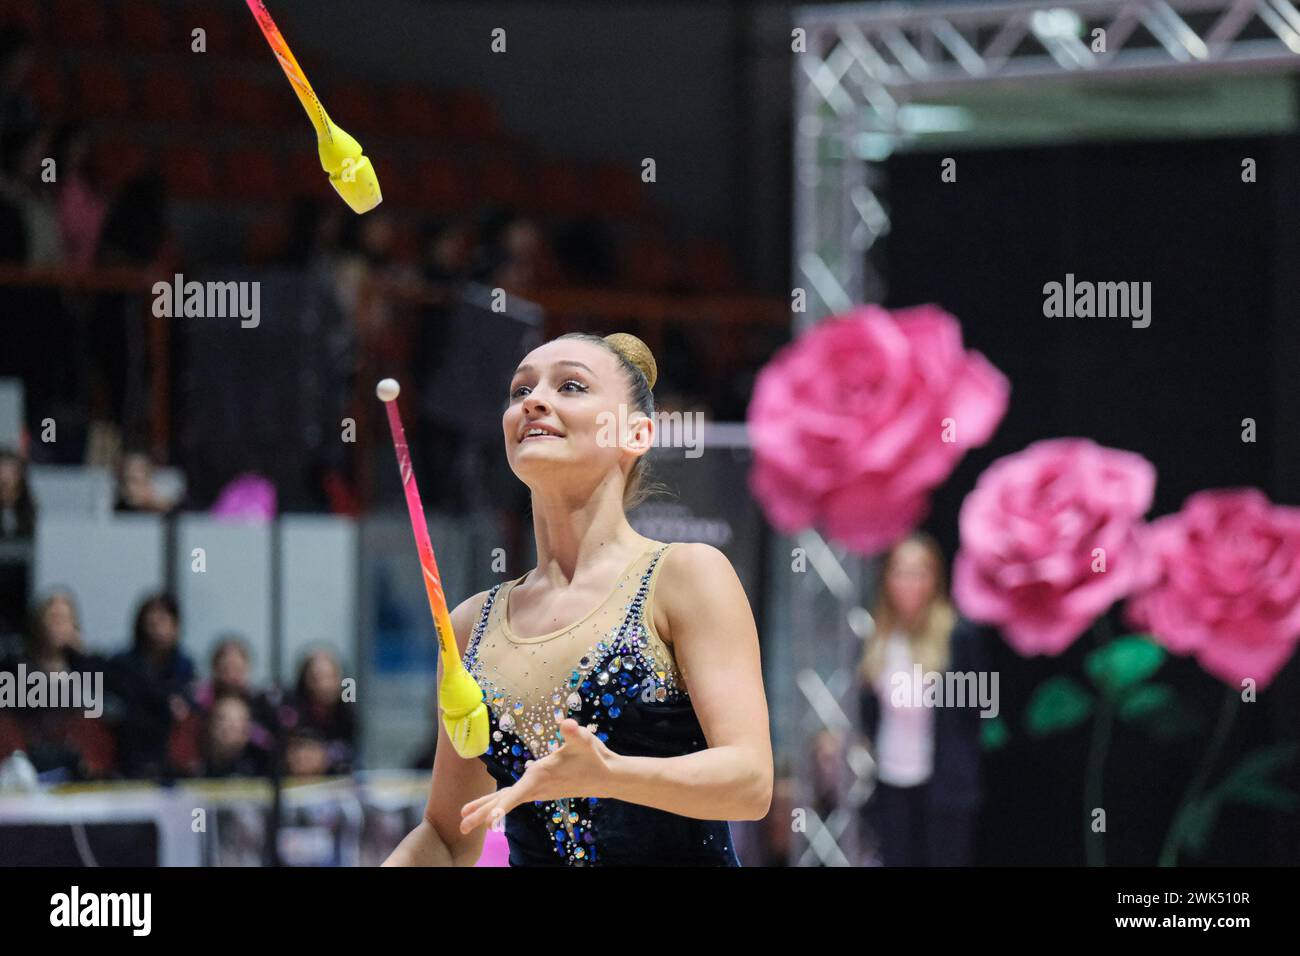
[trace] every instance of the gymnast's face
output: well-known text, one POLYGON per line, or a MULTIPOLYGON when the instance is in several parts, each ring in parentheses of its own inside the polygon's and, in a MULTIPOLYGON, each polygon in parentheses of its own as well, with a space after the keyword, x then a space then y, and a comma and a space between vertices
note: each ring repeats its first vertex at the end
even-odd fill
POLYGON ((604 347, 580 340, 558 339, 536 348, 523 359, 510 382, 509 401, 503 416, 503 431, 508 460, 514 473, 532 489, 560 474, 604 475, 627 464, 649 447, 654 424, 643 414, 630 408, 628 385, 618 359, 604 347), (548 434, 528 438, 528 430, 541 427, 548 434))

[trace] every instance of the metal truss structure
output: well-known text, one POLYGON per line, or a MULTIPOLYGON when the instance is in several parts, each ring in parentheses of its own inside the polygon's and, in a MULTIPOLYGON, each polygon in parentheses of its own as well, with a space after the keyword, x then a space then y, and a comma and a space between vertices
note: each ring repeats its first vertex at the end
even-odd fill
MULTIPOLYGON (((1300 71, 1300 14, 1291 0, 1059 0, 1052 2, 920 5, 868 4, 800 7, 794 13, 794 112, 793 285, 804 290, 805 310, 793 316, 795 335, 856 304, 884 301, 884 278, 873 262, 873 251, 890 228, 881 164, 910 133, 907 118, 910 101, 984 87, 1020 87, 1047 82, 1128 82, 1218 73, 1279 73, 1300 71)), ((792 595, 796 725, 802 746, 798 801, 809 823, 792 863, 842 865, 858 861, 857 807, 871 794, 872 764, 854 736, 857 688, 852 667, 872 624, 863 607, 865 561, 850 555, 839 556, 809 532, 799 543, 820 558, 792 595), (814 749, 827 733, 841 736, 848 779, 841 782, 838 803, 821 818, 811 808, 827 804, 814 791, 814 749)))
POLYGON ((868 263, 870 250, 890 228, 874 164, 887 157, 906 133, 904 117, 909 100, 981 86, 1014 86, 1047 81, 1110 82, 1213 72, 1282 72, 1300 70, 1300 14, 1291 0, 1062 0, 1051 2, 925 6, 857 5, 798 8, 794 26, 803 31, 794 55, 794 115, 795 167, 794 266, 797 283, 807 291, 807 311, 796 315, 796 332, 849 305, 882 298, 883 285, 868 263))

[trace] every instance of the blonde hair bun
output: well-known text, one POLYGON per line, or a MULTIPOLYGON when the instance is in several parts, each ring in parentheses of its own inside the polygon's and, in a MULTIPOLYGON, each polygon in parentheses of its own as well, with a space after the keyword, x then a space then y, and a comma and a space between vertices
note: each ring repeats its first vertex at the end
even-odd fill
POLYGON ((604 340, 644 374, 650 388, 653 389, 657 379, 657 366, 651 350, 641 339, 629 333, 620 332, 604 336, 604 340))

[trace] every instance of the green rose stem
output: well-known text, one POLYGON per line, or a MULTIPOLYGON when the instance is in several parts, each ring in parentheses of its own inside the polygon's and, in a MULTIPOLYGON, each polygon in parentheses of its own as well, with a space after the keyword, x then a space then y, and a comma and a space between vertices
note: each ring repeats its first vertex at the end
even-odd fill
POLYGON ((1114 715, 1114 704, 1109 694, 1103 693, 1100 697, 1093 725, 1087 768, 1085 773, 1084 808, 1085 846, 1087 865, 1091 867, 1105 866, 1104 843, 1104 831, 1094 832, 1092 828, 1092 815, 1095 809, 1102 806, 1102 783, 1104 762, 1108 750, 1114 715))
POLYGON ((1176 865, 1182 834, 1207 781, 1208 777, 1230 731, 1237 711, 1237 705, 1240 699, 1238 690, 1229 687, 1221 708, 1211 741, 1174 817, 1160 853, 1158 865, 1164 867, 1176 865))
MULTIPOLYGON (((1093 723, 1089 752, 1084 781, 1084 809, 1085 849, 1087 865, 1091 867, 1105 867, 1104 831, 1094 832, 1092 828, 1092 815, 1095 809, 1101 806, 1102 794, 1103 767, 1108 750, 1114 715, 1114 705, 1109 693, 1101 693, 1093 723)), ((1110 641, 1114 635, 1104 614, 1095 622, 1090 634, 1095 645, 1100 648, 1110 641)))

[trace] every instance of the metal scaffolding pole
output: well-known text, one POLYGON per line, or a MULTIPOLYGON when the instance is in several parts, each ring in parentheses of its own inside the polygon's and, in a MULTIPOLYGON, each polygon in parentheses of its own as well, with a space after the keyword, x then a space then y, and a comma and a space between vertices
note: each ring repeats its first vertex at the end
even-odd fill
MULTIPOLYGON (((793 313, 793 333, 801 334, 826 317, 856 305, 885 299, 885 279, 872 253, 890 228, 883 163, 908 135, 903 120, 909 101, 980 88, 1022 88, 1047 82, 1094 83, 1212 75, 1300 72, 1300 14, 1291 0, 1060 0, 1027 3, 807 6, 794 11, 797 47, 793 57, 793 285, 804 291, 805 310, 793 313)), ((857 686, 853 668, 873 625, 867 613, 870 562, 828 547, 814 532, 805 532, 797 541, 815 560, 814 573, 791 575, 789 606, 794 691, 788 702, 799 770, 795 799, 808 822, 802 841, 793 841, 792 864, 845 865, 861 861, 860 807, 873 790, 871 761, 856 738, 857 686), (825 745, 827 733, 840 740, 841 774, 833 810, 821 815, 814 808, 827 802, 816 786, 816 747, 825 745)))

